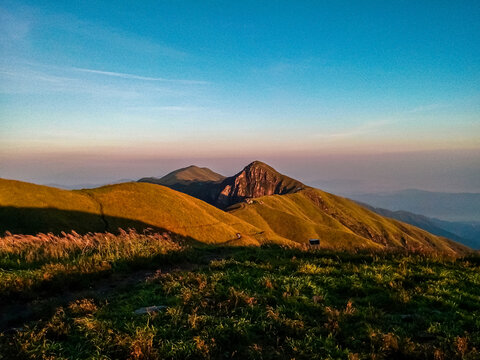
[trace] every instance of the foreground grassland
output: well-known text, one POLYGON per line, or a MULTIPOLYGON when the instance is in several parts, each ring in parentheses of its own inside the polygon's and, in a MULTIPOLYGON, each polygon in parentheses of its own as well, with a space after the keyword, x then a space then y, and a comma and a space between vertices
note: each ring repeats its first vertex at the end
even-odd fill
POLYGON ((8 236, 0 239, 0 309, 4 315, 0 331, 0 359, 215 359, 221 358, 258 359, 480 359, 480 259, 473 257, 454 260, 416 255, 394 254, 340 253, 268 247, 254 248, 189 247, 179 244, 165 235, 142 235, 124 232, 119 237, 110 234, 25 237, 8 236), (140 315, 134 313, 136 309, 158 305, 158 311, 140 315))

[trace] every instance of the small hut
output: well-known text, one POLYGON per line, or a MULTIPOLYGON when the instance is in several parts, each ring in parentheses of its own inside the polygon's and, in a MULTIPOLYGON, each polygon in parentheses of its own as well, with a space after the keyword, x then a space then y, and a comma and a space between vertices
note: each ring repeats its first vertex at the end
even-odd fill
POLYGON ((319 247, 320 243, 320 239, 309 239, 309 242, 310 246, 315 247, 319 247))

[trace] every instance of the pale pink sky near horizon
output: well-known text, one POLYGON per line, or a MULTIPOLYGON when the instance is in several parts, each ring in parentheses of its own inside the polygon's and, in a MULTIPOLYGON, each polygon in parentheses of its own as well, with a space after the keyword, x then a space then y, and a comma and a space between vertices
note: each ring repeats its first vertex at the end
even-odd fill
POLYGON ((454 150, 438 150, 402 152, 343 152, 327 151, 315 153, 302 151, 286 153, 280 150, 276 153, 239 154, 235 156, 228 154, 208 157, 201 154, 193 154, 189 157, 181 156, 162 156, 161 152, 151 153, 147 156, 129 152, 111 153, 74 152, 66 153, 26 153, 22 155, 0 154, 0 171, 1 177, 43 184, 75 185, 80 184, 103 184, 125 179, 135 180, 147 176, 162 176, 178 168, 190 165, 205 166, 226 176, 233 175, 254 159, 264 161, 283 173, 309 184, 332 192, 343 193, 391 191, 413 188, 433 191, 452 192, 480 192, 480 149, 454 150))
POLYGON ((0 5, 0 177, 46 184, 99 184, 148 176, 161 176, 177 168, 197 164, 230 176, 255 159, 266 161, 281 172, 333 192, 381 191, 414 188, 438 191, 480 191, 480 7, 478 1, 443 2, 434 6, 428 2, 234 2, 164 1, 144 2, 42 2, 31 0, 5 0, 0 5))

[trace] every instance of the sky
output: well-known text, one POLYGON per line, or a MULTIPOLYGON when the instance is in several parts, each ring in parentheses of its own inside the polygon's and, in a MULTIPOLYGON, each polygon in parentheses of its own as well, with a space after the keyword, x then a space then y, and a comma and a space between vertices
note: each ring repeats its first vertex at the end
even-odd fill
POLYGON ((306 182, 344 192, 383 191, 416 188, 437 191, 480 192, 480 9, 479 1, 211 1, 4 1, 0 2, 0 177, 41 183, 72 184, 100 183, 151 176, 160 176, 179 167, 197 163, 230 176, 256 158, 270 163, 279 170, 306 182))

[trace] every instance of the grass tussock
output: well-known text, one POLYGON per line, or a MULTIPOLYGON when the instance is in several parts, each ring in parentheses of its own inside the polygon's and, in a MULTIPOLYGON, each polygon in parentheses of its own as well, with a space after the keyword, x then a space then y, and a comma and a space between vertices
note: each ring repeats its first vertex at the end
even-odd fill
POLYGON ((82 281, 86 283, 97 277, 110 274, 116 271, 125 271, 146 266, 155 260, 159 260, 186 249, 179 240, 174 239, 167 233, 148 233, 140 234, 133 230, 121 230, 117 236, 110 233, 91 233, 84 235, 80 235, 73 231, 69 234, 63 233, 59 236, 53 234, 23 235, 14 235, 7 233, 4 237, 0 237, 0 299, 0 304, 15 296, 22 298, 34 297, 36 291, 61 289, 65 287, 81 285, 82 281))

